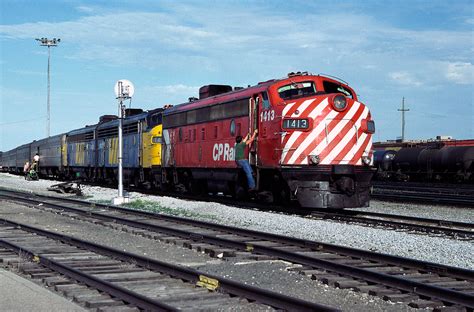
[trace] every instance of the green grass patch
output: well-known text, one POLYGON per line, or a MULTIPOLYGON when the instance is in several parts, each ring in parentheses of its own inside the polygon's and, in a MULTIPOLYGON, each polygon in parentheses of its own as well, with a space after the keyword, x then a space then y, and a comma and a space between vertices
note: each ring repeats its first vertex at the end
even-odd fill
POLYGON ((202 214, 194 212, 188 211, 184 209, 165 207, 156 202, 144 200, 139 199, 128 203, 123 205, 126 207, 132 209, 151 212, 156 213, 160 213, 174 216, 194 218, 204 219, 208 220, 210 219, 217 220, 216 216, 208 214, 202 214))

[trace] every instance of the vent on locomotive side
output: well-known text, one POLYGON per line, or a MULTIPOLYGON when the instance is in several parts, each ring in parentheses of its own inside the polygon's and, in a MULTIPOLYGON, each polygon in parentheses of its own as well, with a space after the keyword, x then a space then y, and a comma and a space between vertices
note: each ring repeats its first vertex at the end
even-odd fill
POLYGON ((142 109, 134 108, 129 108, 125 109, 125 117, 128 117, 133 116, 139 114, 140 114, 144 111, 142 109))
POLYGON ((201 87, 199 90, 199 99, 202 99, 221 94, 226 93, 232 91, 232 87, 228 85, 208 85, 201 87))
POLYGON ((108 122, 114 120, 118 118, 116 115, 101 115, 99 119, 99 123, 103 123, 108 122))

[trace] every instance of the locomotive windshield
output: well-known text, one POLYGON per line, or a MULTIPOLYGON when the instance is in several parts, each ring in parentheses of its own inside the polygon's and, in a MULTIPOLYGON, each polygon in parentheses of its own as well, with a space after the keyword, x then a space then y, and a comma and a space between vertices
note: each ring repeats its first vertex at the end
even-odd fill
POLYGON ((323 86, 326 93, 341 93, 350 98, 353 98, 352 92, 347 88, 343 86, 343 85, 328 81, 323 81, 323 86))
POLYGON ((308 82, 302 82, 294 83, 280 87, 278 90, 279 95, 281 99, 290 99, 308 96, 317 94, 316 93, 316 87, 314 83, 315 82, 310 81, 308 82))

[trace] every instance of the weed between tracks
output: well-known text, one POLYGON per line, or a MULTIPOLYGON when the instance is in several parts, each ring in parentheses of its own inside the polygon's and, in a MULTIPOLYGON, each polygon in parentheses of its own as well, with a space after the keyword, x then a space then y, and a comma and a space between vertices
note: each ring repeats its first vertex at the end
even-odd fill
POLYGON ((162 206, 156 202, 144 200, 139 199, 126 204, 124 206, 131 209, 151 212, 156 213, 160 213, 175 216, 194 218, 217 220, 216 215, 206 214, 201 214, 178 208, 171 208, 162 206))

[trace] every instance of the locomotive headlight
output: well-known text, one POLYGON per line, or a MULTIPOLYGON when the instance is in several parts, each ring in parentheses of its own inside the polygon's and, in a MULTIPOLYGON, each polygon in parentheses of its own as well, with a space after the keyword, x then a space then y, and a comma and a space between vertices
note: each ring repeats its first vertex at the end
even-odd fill
POLYGON ((371 164, 372 160, 370 156, 362 156, 361 159, 364 164, 368 166, 371 164))
POLYGON ((308 158, 310 164, 314 164, 316 165, 320 163, 320 159, 319 155, 309 155, 308 158))
POLYGON ((346 109, 347 107, 347 101, 345 96, 338 94, 333 99, 333 108, 338 111, 342 111, 346 109))

